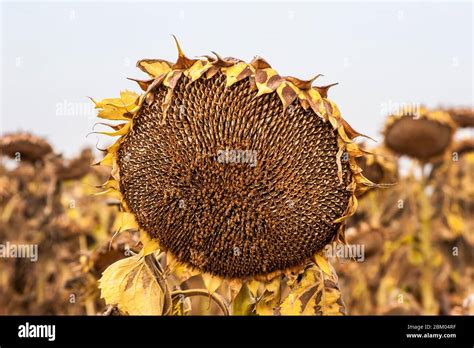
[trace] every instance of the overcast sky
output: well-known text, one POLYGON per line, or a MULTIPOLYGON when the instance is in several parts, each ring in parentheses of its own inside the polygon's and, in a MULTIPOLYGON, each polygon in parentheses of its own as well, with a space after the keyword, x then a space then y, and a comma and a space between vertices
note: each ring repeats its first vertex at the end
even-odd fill
MULTIPOLYGON (((114 97, 123 89, 140 89, 125 77, 145 77, 134 65, 140 58, 176 59, 176 50, 170 34, 178 37, 185 52, 189 57, 217 52, 224 56, 234 56, 248 61, 258 54, 267 59, 280 74, 308 78, 320 73, 326 75, 318 81, 322 84, 340 82, 329 94, 339 106, 344 116, 357 130, 379 139, 385 112, 403 103, 421 103, 433 107, 439 104, 473 106, 473 2, 398 2, 245 2, 221 3, 220 2, 76 2, 47 2, 31 3, 2 2, 1 7, 1 105, 0 128, 2 132, 29 130, 48 138, 59 151, 71 156, 85 145, 96 145, 97 135, 86 136, 96 121, 88 96, 97 98, 114 97)), ((102 138, 98 144, 106 145, 102 138)))

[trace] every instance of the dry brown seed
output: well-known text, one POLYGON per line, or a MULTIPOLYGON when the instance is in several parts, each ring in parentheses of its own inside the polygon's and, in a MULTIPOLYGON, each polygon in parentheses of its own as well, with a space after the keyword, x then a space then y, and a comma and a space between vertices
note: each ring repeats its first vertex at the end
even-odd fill
POLYGON ((295 103, 291 113, 284 115, 282 104, 275 93, 256 98, 247 78, 226 89, 225 76, 219 72, 209 79, 199 79, 186 87, 189 80, 183 77, 177 82, 165 117, 163 117, 163 105, 168 89, 162 85, 154 91, 153 103, 144 106, 134 120, 133 130, 125 137, 117 153, 120 170, 120 187, 128 207, 135 215, 139 225, 180 261, 216 275, 239 278, 282 270, 303 263, 333 238, 339 226, 334 220, 344 215, 351 193, 345 189, 351 179, 348 162, 343 163, 343 184, 338 181, 336 158, 338 146, 334 131, 329 123, 295 103), (226 149, 236 151, 256 151, 256 167, 231 152, 226 163, 218 161, 218 152, 226 149), (129 154, 129 161, 123 160, 129 154), (287 204, 290 199, 293 207, 287 204))

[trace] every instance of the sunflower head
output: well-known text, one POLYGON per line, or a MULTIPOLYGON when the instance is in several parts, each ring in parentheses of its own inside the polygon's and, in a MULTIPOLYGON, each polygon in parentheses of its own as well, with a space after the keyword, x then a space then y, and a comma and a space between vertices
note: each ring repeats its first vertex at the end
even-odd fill
POLYGON ((89 173, 91 169, 91 164, 93 160, 93 155, 91 149, 84 149, 78 157, 68 160, 64 160, 61 156, 55 160, 55 170, 59 180, 75 180, 79 179, 83 177, 89 173))
POLYGON ((192 268, 221 277, 242 279, 279 272, 305 264, 330 241, 343 236, 344 220, 356 210, 355 193, 373 184, 363 176, 355 158, 364 155, 353 139, 360 134, 353 130, 341 116, 338 107, 326 96, 330 86, 312 87, 313 81, 281 76, 261 57, 248 63, 236 58, 207 57, 189 60, 178 45, 179 57, 175 64, 156 59, 140 60, 137 66, 151 77, 146 80, 136 80, 144 93, 139 95, 126 91, 118 98, 95 102, 101 118, 126 121, 112 126, 113 130, 104 134, 121 137, 110 148, 101 163, 112 167, 111 177, 103 187, 118 192, 125 210, 133 215, 139 227, 179 262, 192 268))
POLYGON ((402 113, 393 115, 388 118, 383 132, 385 136, 385 146, 396 153, 418 159, 423 162, 427 162, 442 155, 447 150, 451 143, 456 127, 449 114, 443 111, 430 111, 422 106, 417 114, 410 114, 402 113))
POLYGON ((465 108, 451 108, 444 110, 451 116, 453 120, 457 125, 458 127, 465 128, 474 127, 474 111, 473 109, 468 107, 463 107, 465 108))
POLYGON ((41 161, 47 155, 53 151, 51 145, 44 139, 28 133, 18 132, 19 133, 6 134, 0 138, 0 153, 13 159, 31 162, 41 161))

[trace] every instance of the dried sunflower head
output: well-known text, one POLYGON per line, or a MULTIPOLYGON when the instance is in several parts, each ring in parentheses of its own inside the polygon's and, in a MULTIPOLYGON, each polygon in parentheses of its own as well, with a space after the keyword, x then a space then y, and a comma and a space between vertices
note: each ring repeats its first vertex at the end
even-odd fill
POLYGON ((458 156, 462 156, 465 154, 474 152, 474 139, 470 138, 467 138, 457 141, 453 147, 453 154, 454 152, 458 154, 458 156))
POLYGON ((47 155, 53 151, 51 146, 45 139, 32 135, 33 134, 19 132, 19 133, 6 134, 0 138, 0 153, 11 158, 33 162, 40 161, 47 155))
POLYGON ((445 111, 450 114, 455 123, 459 126, 457 127, 465 128, 474 127, 474 111, 472 108, 466 107, 464 108, 454 108, 446 109, 445 111))
POLYGON ((56 159, 55 168, 56 174, 59 180, 76 180, 81 178, 89 173, 91 169, 91 165, 93 158, 92 151, 89 149, 84 149, 79 156, 70 160, 65 160, 61 157, 56 159))
POLYGON ((256 58, 249 63, 233 58, 209 57, 190 59, 184 55, 178 45, 179 57, 175 64, 155 59, 140 60, 137 66, 150 75, 150 79, 138 82, 144 93, 140 96, 129 91, 122 92, 120 98, 95 102, 101 118, 126 121, 111 126, 114 130, 103 134, 120 137, 100 163, 112 166, 112 175, 104 188, 118 191, 126 212, 132 213, 140 229, 144 231, 179 262, 195 269, 225 278, 243 279, 282 271, 305 264, 329 242, 343 234, 344 220, 356 210, 355 192, 372 185, 362 174, 354 158, 364 155, 352 139, 359 135, 342 118, 336 105, 326 97, 329 86, 313 88, 312 81, 280 76, 263 58, 256 58))
POLYGON ((393 115, 388 118, 383 132, 385 136, 385 146, 391 150, 401 155, 406 155, 420 160, 426 162, 443 154, 451 143, 456 127, 449 114, 443 111, 430 111, 423 107, 421 107, 418 115, 401 113, 393 115))

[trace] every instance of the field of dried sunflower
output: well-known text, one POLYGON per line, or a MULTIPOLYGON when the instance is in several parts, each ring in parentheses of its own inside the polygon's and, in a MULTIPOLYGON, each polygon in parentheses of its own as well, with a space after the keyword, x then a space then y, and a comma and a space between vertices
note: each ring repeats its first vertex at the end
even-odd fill
POLYGON ((474 144, 471 138, 463 138, 459 130, 473 126, 474 111, 461 108, 430 110, 423 108, 389 116, 377 148, 355 140, 360 135, 343 119, 335 103, 328 98, 329 86, 313 87, 314 79, 306 81, 279 75, 262 57, 247 63, 236 58, 208 57, 189 60, 177 45, 179 56, 175 64, 159 59, 138 61, 138 67, 150 76, 145 80, 136 80, 144 93, 122 92, 118 98, 94 101, 99 117, 108 121, 112 132, 100 132, 116 139, 98 160, 88 148, 71 160, 62 159, 44 139, 28 133, 4 134, 0 140, 2 159, 0 170, 0 240, 5 254, 10 245, 38 245, 38 260, 3 256, 0 283, 0 314, 176 315, 203 314, 247 315, 474 314, 474 176, 474 144), (410 158, 409 169, 401 172, 400 158, 410 158))

